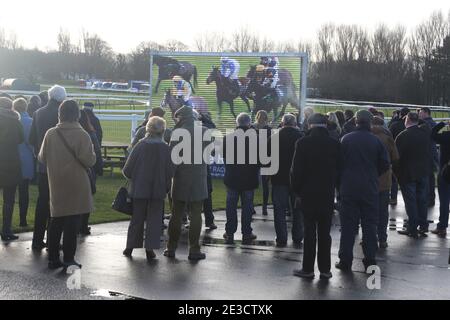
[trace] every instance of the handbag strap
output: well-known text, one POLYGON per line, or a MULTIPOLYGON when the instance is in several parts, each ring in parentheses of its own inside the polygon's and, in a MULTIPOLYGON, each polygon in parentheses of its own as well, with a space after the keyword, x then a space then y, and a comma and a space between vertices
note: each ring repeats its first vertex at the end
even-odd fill
POLYGON ((60 131, 61 130, 57 129, 55 130, 63 143, 63 144, 65 147, 73 157, 84 169, 88 170, 89 168, 86 167, 78 158, 73 150, 69 146, 67 141, 63 135, 60 131))

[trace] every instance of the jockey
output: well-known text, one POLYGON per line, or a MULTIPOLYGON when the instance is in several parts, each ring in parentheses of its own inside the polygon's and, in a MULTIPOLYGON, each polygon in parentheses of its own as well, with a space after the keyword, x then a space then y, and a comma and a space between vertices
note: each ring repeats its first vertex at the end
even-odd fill
POLYGON ((238 61, 237 60, 226 57, 222 57, 221 60, 221 68, 220 70, 222 75, 226 78, 228 78, 232 80, 237 80, 239 75, 240 65, 238 61))
POLYGON ((238 79, 239 75, 240 65, 238 61, 237 60, 226 57, 221 57, 221 66, 220 71, 224 78, 225 77, 232 84, 233 90, 237 93, 239 93, 240 89, 240 83, 238 79))
POLYGON ((181 101, 184 105, 188 106, 193 107, 193 106, 191 102, 191 96, 192 90, 190 84, 181 77, 177 75, 173 77, 173 87, 171 90, 171 94, 181 101))
POLYGON ((279 67, 279 61, 278 57, 272 56, 264 56, 266 57, 261 57, 260 64, 265 66, 267 68, 273 68, 278 69, 279 67))
POLYGON ((278 99, 282 96, 282 92, 278 86, 279 77, 278 76, 278 71, 277 69, 272 67, 268 67, 265 71, 265 76, 262 85, 266 87, 271 89, 271 94, 273 98, 273 99, 277 100, 278 99))

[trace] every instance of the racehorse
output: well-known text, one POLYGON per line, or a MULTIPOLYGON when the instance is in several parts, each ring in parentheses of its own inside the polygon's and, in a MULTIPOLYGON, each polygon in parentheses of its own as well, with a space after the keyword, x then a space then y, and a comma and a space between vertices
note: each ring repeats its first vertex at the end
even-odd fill
POLYGON ((216 94, 217 102, 219 109, 219 117, 222 113, 222 105, 224 101, 229 104, 232 115, 236 118, 236 115, 234 109, 234 101, 238 96, 244 101, 247 106, 249 112, 251 112, 250 104, 248 98, 245 94, 247 90, 247 86, 249 81, 247 78, 243 77, 238 78, 240 85, 238 89, 229 79, 224 77, 221 73, 218 67, 213 66, 211 71, 206 81, 208 85, 215 81, 216 85, 216 94))
POLYGON ((166 56, 154 55, 153 58, 153 64, 157 65, 159 70, 157 83, 155 87, 155 93, 157 93, 161 80, 170 80, 176 75, 180 76, 191 85, 192 92, 195 93, 194 87, 191 82, 191 78, 193 77, 195 87, 198 85, 197 80, 198 75, 196 66, 188 62, 184 61, 178 61, 175 59, 166 56))
POLYGON ((274 123, 279 117, 278 110, 281 105, 279 99, 272 99, 272 89, 262 85, 261 84, 256 77, 251 78, 247 88, 246 94, 249 94, 253 96, 254 106, 252 113, 252 119, 259 110, 263 110, 269 113, 273 110, 273 118, 272 122, 274 123))
MULTIPOLYGON (((184 103, 171 94, 171 90, 169 88, 165 93, 161 102, 160 107, 164 108, 168 106, 171 111, 173 119, 176 111, 182 107, 184 103)), ((205 114, 209 113, 207 101, 202 97, 194 96, 190 98, 194 110, 201 114, 205 114)))
MULTIPOLYGON (((291 73, 288 69, 279 69, 278 72, 279 81, 278 82, 278 86, 283 94, 280 102, 282 106, 282 109, 278 117, 280 117, 285 114, 285 110, 288 104, 297 109, 299 109, 299 100, 297 94, 297 89, 291 73)), ((256 65, 252 65, 254 66, 250 66, 250 70, 248 71, 247 76, 249 79, 253 79, 257 77, 256 65)))

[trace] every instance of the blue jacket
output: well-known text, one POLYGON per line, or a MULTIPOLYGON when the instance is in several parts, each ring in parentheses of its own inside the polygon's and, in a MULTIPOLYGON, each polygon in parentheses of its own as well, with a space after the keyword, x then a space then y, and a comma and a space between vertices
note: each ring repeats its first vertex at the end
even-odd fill
POLYGON ((29 137, 30 131, 32 124, 32 119, 26 111, 20 114, 21 118, 21 122, 24 130, 24 136, 25 138, 23 143, 19 145, 19 153, 21 164, 22 174, 22 178, 30 180, 33 179, 35 170, 35 162, 33 148, 29 143, 29 137))
POLYGON ((340 191, 342 196, 360 197, 378 195, 378 177, 384 173, 390 168, 390 164, 387 152, 382 142, 374 135, 370 132, 368 128, 358 126, 356 130, 344 136, 341 141, 341 160, 340 191))

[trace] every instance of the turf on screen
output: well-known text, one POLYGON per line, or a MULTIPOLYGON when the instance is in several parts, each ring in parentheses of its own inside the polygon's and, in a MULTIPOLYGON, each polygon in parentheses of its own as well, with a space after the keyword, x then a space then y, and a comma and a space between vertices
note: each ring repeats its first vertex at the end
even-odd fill
POLYGON ((150 107, 163 106, 167 112, 166 120, 172 123, 172 115, 182 104, 189 104, 199 112, 204 113, 209 113, 219 129, 223 130, 235 127, 235 118, 241 112, 251 113, 253 117, 258 110, 264 110, 269 113, 269 118, 275 126, 280 121, 283 114, 287 112, 296 113, 304 106, 306 87, 306 68, 303 67, 307 58, 306 54, 275 54, 197 53, 181 53, 153 52, 151 56, 151 84, 150 107))

